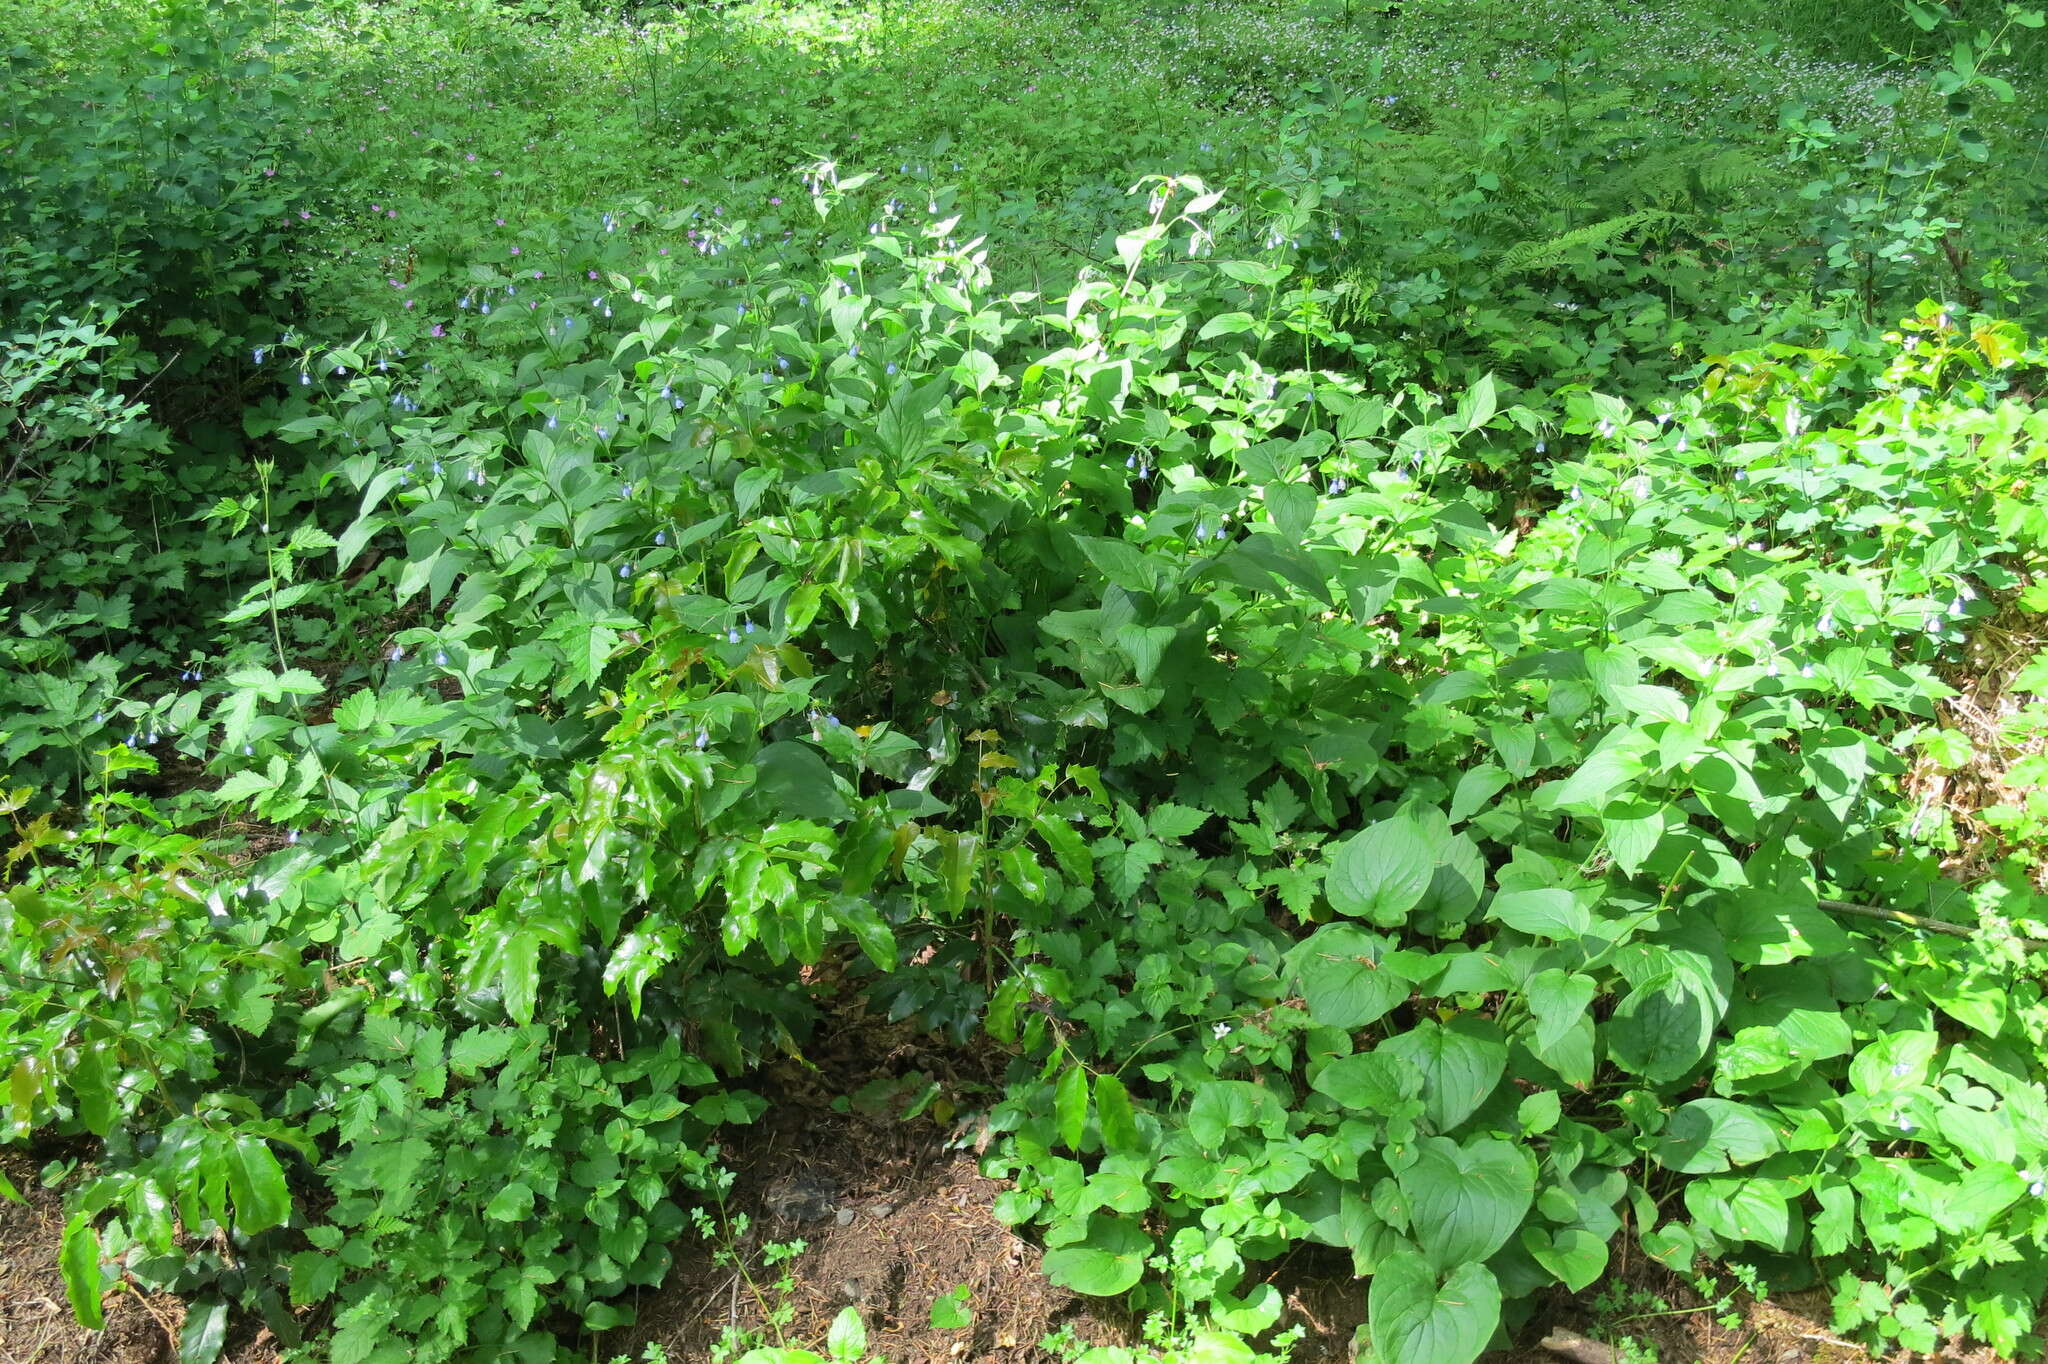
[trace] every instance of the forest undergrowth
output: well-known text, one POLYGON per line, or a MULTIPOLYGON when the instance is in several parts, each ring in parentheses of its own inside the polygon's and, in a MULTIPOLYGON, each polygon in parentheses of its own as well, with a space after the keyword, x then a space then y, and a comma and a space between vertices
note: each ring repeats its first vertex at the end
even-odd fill
MULTIPOLYGON (((1305 1252, 1359 1305, 1361 1359, 1466 1364, 1647 1257, 1716 1296, 1802 1294, 1873 1352, 2040 1354, 2048 1269, 2048 688, 2043 15, 2018 4, 1907 1, 1870 19, 1814 4, 1308 0, 1115 8, 1030 1, 585 8, 564 0, 23 0, 0 21, 8 62, 0 150, 0 774, 0 1139, 63 1198, 67 1306, 97 1327, 114 1295, 176 1295, 180 1360, 205 1364, 256 1323, 287 1357, 348 1363, 595 1358, 686 1253, 728 1268, 764 1308, 709 1351, 753 1364, 874 1358, 860 1300, 817 1333, 770 1306, 792 1255, 731 1202, 750 1138, 852 1018, 918 1038, 918 1084, 828 1100, 941 1131, 1051 1284, 1147 1323, 1132 1339, 1015 1341, 1076 1364, 1277 1362, 1302 1335, 1276 1275, 1305 1252)), ((971 1341, 971 1291, 916 1307, 971 1341)))

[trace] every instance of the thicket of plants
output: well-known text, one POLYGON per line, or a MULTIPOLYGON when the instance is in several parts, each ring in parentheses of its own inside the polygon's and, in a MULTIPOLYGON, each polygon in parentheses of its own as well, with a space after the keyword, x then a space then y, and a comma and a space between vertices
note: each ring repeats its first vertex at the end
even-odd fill
MULTIPOLYGON (((0 1138, 38 1150, 72 1201, 61 1259, 81 1320, 122 1286, 170 1287, 189 1301, 183 1357, 211 1360, 242 1312, 312 1359, 553 1359, 630 1315, 727 1186, 720 1158, 763 1113, 756 1067, 811 1044, 824 961, 872 1010, 1009 1058, 1005 1091, 982 1102, 1000 1218, 1040 1240, 1053 1282, 1164 1313, 1166 1359, 1274 1358, 1282 1301, 1259 1269, 1307 1243, 1350 1256, 1376 1359, 1457 1364, 1516 1331, 1549 1288, 1599 1281, 1618 1237, 1668 1266, 1832 1292, 1835 1329, 1918 1351, 1960 1334, 2028 1356, 2048 1278, 2048 1009, 2039 986, 2041 758, 2002 767, 1996 843, 1972 842, 1928 792, 1938 774, 1994 760, 1945 718, 1976 630, 2041 611, 2048 526, 2034 180, 2042 108, 2024 88, 2037 12, 1906 7, 1893 66, 1754 63, 1707 8, 1667 16, 1699 46, 1628 62, 1628 17, 1594 4, 1496 21, 1484 51, 1453 0, 1378 14, 1195 8, 1172 98, 1135 105, 1148 43, 1074 66, 1070 30, 1124 43, 1118 20, 1044 7, 848 16, 647 10, 628 23, 550 6, 170 3, 33 15, 12 32, 0 189, 0 459, 0 806, 13 826, 0 897, 0 1138), (1045 99, 975 87, 1008 67, 1043 73, 1045 99), (931 75, 929 107, 901 101, 899 70, 931 75)), ((2024 749, 2048 712, 2028 701, 2008 737, 2024 749)), ((834 1359, 866 1352, 852 1321, 825 1343, 834 1359)))

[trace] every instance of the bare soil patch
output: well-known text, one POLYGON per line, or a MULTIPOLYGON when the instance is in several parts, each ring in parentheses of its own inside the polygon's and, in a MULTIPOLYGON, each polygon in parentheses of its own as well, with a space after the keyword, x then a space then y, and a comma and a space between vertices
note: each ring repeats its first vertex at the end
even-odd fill
POLYGON ((94 1332, 78 1325, 66 1296, 58 1259, 65 1222, 61 1192, 44 1189, 38 1177, 38 1163, 20 1151, 0 1151, 0 1171, 23 1193, 25 1203, 0 1202, 0 1364, 152 1364, 175 1357, 175 1335, 183 1320, 183 1305, 169 1295, 110 1294, 105 1302, 106 1330, 94 1332))

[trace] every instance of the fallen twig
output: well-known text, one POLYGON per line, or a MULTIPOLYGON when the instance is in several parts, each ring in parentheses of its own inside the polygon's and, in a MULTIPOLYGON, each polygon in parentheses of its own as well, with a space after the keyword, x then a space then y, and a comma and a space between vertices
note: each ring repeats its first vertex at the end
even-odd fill
MULTIPOLYGON (((1819 899, 1818 906, 1827 912, 1894 923, 1919 930, 1966 938, 1976 938, 1981 930, 1972 927, 1945 922, 1889 908, 1870 906, 1830 899, 1819 899)), ((2048 949, 2048 942, 2020 937, 2018 943, 2030 950, 2048 949)))

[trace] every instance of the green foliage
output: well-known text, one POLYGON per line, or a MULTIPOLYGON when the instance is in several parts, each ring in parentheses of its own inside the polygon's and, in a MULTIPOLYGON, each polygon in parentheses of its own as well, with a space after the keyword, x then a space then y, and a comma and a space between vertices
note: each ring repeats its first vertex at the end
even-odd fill
MULTIPOLYGON (((187 1358, 216 1354, 231 1305, 338 1362, 566 1356, 577 1332, 623 1324, 687 1235, 707 1238, 760 1302, 766 1335, 728 1338, 721 1358, 863 1360, 866 1329, 845 1314, 818 1355, 787 1338, 790 1246, 748 1249, 718 1154, 764 1111, 746 1076, 809 1043, 816 979, 844 979, 878 1011, 1009 1056, 985 1154, 1003 1219, 1042 1238, 1051 1279, 1152 1313, 1151 1355, 1186 1363, 1284 1357, 1280 1294, 1258 1268, 1311 1244, 1350 1260, 1377 1357, 1399 1364, 1475 1359, 1553 1285, 1590 1290, 1620 1235, 1682 1272, 1703 1256, 1758 1286, 1828 1286, 1840 1328, 1915 1351, 1962 1332, 2015 1352, 2048 1285, 2048 1014, 2029 955, 2041 810, 1994 815, 2026 847, 1969 885, 1945 874, 1956 836, 1916 798, 1909 765, 1965 760, 1940 711, 1970 634, 2002 609, 2037 610, 2048 539, 2038 342, 1970 304, 1911 306, 1930 283, 2026 299, 2019 280, 1957 265, 1946 208, 1979 192, 1956 108, 1909 171, 1806 110, 1704 141, 1631 128, 1641 78, 1595 44, 1533 59, 1520 97, 1430 108, 1377 89, 1284 89, 1230 28, 1205 33, 1206 84, 1128 157, 1204 136, 1217 109, 1271 135, 1216 177, 1149 170, 1112 195, 1130 103, 1096 89, 967 150, 869 84, 894 49, 956 53, 898 14, 762 40, 759 20, 696 13, 647 28, 453 3, 416 15, 341 8, 308 41, 327 66, 271 70, 258 10, 168 9, 149 44, 25 53, 12 151, 42 197, 7 200, 10 277, 41 299, 0 356, 10 453, 0 735, 13 837, 0 911, 5 1137, 90 1139, 61 1259, 81 1319, 126 1280, 188 1296, 187 1358), (814 70, 902 155, 787 162, 793 136, 832 145, 830 106, 742 98, 814 70), (1090 145, 1053 209, 994 192, 1069 138, 1090 145), (733 161, 696 184, 636 160, 654 132, 733 161), (319 252, 288 252, 303 156, 320 156, 319 252), (76 74, 113 110, 90 147, 51 111, 76 74), (281 122, 316 70, 350 74, 332 123, 281 122), (624 169, 519 158, 562 125, 624 169), (44 201, 103 225, 69 276, 44 201), (558 88, 596 53, 624 98, 576 103, 558 88), (288 277, 326 311, 273 323, 288 277), (136 190, 144 147, 179 194, 136 190), (1821 189, 1772 200, 1792 167, 1821 189)), ((1952 49, 1943 97, 1999 89, 1952 49)), ((973 1323, 959 1292, 929 1305, 941 1330, 973 1323)), ((1090 1364, 1145 1356, 1064 1344, 1090 1364)))
POLYGON ((6 86, 11 116, 0 136, 0 152, 14 170, 0 196, 0 308, 15 317, 37 302, 71 309, 124 306, 160 364, 194 375, 276 334, 266 295, 276 280, 301 201, 310 192, 289 135, 305 114, 296 77, 278 70, 260 36, 274 14, 269 5, 165 0, 132 25, 117 18, 103 39, 109 48, 82 69, 66 69, 61 54, 40 50, 27 31, 10 53, 6 86))

